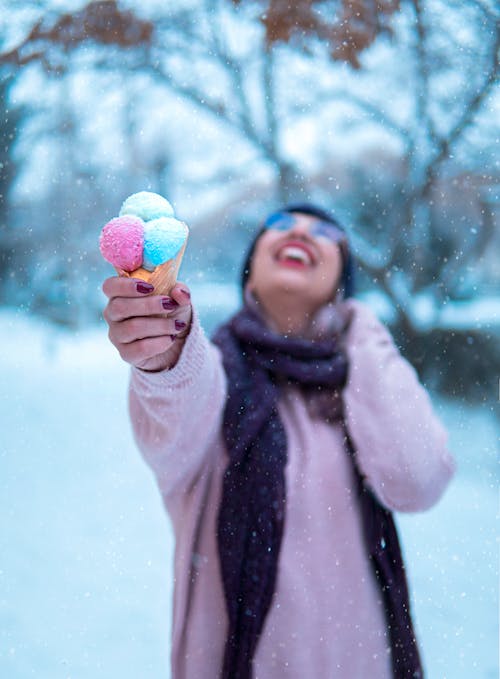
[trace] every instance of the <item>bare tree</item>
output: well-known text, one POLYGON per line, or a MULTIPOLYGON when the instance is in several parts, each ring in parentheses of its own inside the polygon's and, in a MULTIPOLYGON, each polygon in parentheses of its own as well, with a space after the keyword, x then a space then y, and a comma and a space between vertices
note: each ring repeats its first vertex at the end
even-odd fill
POLYGON ((292 4, 278 0, 267 3, 232 2, 227 0, 205 0, 195 8, 179 8, 151 21, 140 19, 130 11, 121 10, 116 0, 95 0, 77 12, 41 18, 17 46, 0 55, 0 63, 19 68, 37 62, 50 74, 58 75, 70 67, 70 54, 88 44, 114 47, 114 52, 96 54, 96 65, 119 68, 126 66, 133 72, 145 72, 190 103, 212 114, 239 134, 272 168, 276 175, 279 195, 284 200, 297 190, 301 172, 286 156, 280 143, 281 130, 280 107, 276 101, 283 73, 277 74, 275 53, 285 46, 311 56, 311 42, 320 40, 331 61, 344 61, 359 69, 359 54, 374 42, 378 35, 390 32, 389 17, 399 9, 399 2, 369 3, 347 0, 321 14, 321 3, 316 0, 301 0, 292 4), (220 81, 220 87, 214 87, 214 80, 202 77, 207 71, 220 81))
MULTIPOLYGON (((475 53, 469 57, 471 67, 473 58, 477 65, 464 74, 464 89, 454 101, 447 101, 446 89, 440 90, 436 82, 443 77, 443 71, 451 65, 445 62, 456 57, 459 45, 447 45, 446 52, 436 47, 436 37, 439 27, 428 22, 421 0, 412 0, 416 28, 415 53, 415 118, 404 132, 406 148, 405 157, 406 174, 402 182, 405 194, 398 220, 401 237, 384 241, 384 255, 379 262, 370 261, 369 256, 360 255, 366 269, 372 273, 395 305, 407 335, 411 338, 419 333, 418 320, 413 317, 411 298, 431 286, 435 300, 442 302, 459 294, 460 287, 457 272, 463 269, 486 248, 491 232, 492 212, 482 204, 480 194, 476 198, 476 213, 484 213, 478 220, 468 224, 468 229, 452 225, 443 235, 443 202, 439 197, 440 192, 448 191, 446 170, 470 129, 475 125, 478 114, 498 83, 500 35, 498 17, 482 3, 471 2, 459 11, 468 11, 469 17, 483 26, 481 46, 482 54, 475 53), (471 227, 477 235, 475 247, 466 247, 466 233, 471 227), (442 120, 447 107, 450 120, 445 126, 442 120), (393 275, 399 269, 404 269, 405 276, 393 275), (477 67, 478 56, 481 66, 477 67)), ((477 158, 471 162, 457 163, 451 173, 475 174, 477 158)), ((459 65, 468 67, 464 58, 459 65)), ((454 42, 453 36, 448 37, 449 44, 454 42)))
MULTIPOLYGON (((116 0, 98 0, 77 12, 44 16, 15 47, 0 55, 0 62, 14 69, 33 63, 41 65, 48 75, 58 76, 72 66, 72 57, 83 48, 91 51, 94 68, 127 71, 129 79, 141 73, 230 130, 275 177, 276 197, 283 201, 312 188, 300 157, 291 155, 285 141, 286 132, 299 121, 314 116, 319 125, 326 125, 320 113, 348 105, 351 117, 395 140, 401 149, 396 177, 367 177, 369 170, 360 166, 356 171, 364 182, 355 195, 367 194, 352 207, 351 237, 365 272, 384 292, 395 311, 395 325, 414 346, 416 358, 423 353, 421 341, 438 322, 440 305, 464 293, 460 273, 489 246, 495 209, 478 191, 467 214, 468 223, 455 223, 450 204, 453 183, 487 184, 498 179, 481 176, 480 159, 464 151, 474 130, 485 134, 484 109, 498 82, 499 23, 497 7, 487 0, 410 0, 375 2, 350 0, 327 3, 311 0, 289 1, 205 0, 193 6, 185 4, 146 19, 120 7, 116 0), (427 295, 433 299, 432 314, 426 325, 416 312, 415 301, 427 295), (387 59, 374 67, 366 56, 378 40, 387 46, 387 59), (390 78, 396 106, 387 106, 383 90, 390 78), (464 244, 464 233, 475 231, 470 247, 464 244), (379 87, 366 87, 367 78, 379 87)), ((335 145, 328 150, 327 158, 336 158, 335 145)), ((248 167, 241 165, 241 176, 248 176, 248 167)))

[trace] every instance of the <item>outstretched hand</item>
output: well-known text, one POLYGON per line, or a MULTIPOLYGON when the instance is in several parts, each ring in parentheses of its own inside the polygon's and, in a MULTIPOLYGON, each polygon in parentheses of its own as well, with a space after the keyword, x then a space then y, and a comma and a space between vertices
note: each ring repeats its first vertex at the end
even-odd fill
POLYGON ((158 371, 171 368, 177 363, 190 328, 192 313, 189 289, 184 283, 176 283, 169 296, 155 295, 151 285, 139 279, 115 276, 105 280, 102 288, 109 301, 104 310, 103 315, 109 327, 109 339, 119 352, 123 360, 136 367, 148 371, 158 371))

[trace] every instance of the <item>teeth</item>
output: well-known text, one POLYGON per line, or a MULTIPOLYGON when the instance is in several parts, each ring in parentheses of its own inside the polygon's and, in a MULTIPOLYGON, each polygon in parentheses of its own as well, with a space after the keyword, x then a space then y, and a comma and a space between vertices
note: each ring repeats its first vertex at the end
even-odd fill
POLYGON ((312 264, 310 256, 303 249, 299 247, 293 246, 285 246, 279 253, 279 259, 282 260, 286 259, 290 259, 301 262, 307 265, 312 264))

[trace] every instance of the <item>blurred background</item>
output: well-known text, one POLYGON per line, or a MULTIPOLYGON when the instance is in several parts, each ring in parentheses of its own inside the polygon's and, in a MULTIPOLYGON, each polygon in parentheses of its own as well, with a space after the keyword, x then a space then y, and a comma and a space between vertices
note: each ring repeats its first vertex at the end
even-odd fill
POLYGON ((192 230, 180 276, 190 287, 208 333, 239 305, 239 273, 245 249, 262 216, 286 201, 313 201, 333 212, 346 227, 358 263, 357 292, 389 326, 400 349, 417 369, 450 433, 450 445, 460 465, 456 481, 441 505, 426 516, 400 519, 415 585, 414 599, 429 677, 495 677, 498 670, 496 515, 500 353, 500 169, 499 8, 493 0, 197 0, 79 0, 0 0, 0 355, 1 377, 0 507, 4 523, 0 543, 0 675, 7 677, 168 677, 172 537, 149 473, 132 444, 126 413, 127 370, 106 340, 101 283, 112 272, 98 251, 98 233, 130 193, 148 189, 165 195, 192 230))

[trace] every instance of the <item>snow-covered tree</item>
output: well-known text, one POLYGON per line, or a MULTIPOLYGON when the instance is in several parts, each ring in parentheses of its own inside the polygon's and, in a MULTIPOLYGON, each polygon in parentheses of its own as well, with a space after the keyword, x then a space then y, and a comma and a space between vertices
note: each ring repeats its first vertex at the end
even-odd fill
POLYGON ((378 287, 392 311, 391 321, 411 345, 414 361, 420 359, 433 329, 443 329, 443 311, 450 302, 479 294, 492 241, 497 208, 491 196, 499 177, 494 155, 499 49, 498 8, 489 0, 446 1, 440 0, 301 2, 232 0, 152 4, 139 8, 133 3, 100 0, 63 12, 39 12, 31 27, 0 56, 0 63, 16 68, 40 67, 54 81, 79 72, 117 75, 109 85, 118 92, 136 121, 139 115, 141 138, 131 136, 135 169, 149 127, 156 107, 162 107, 166 131, 171 131, 172 146, 182 137, 182 152, 171 156, 155 144, 147 173, 160 177, 163 163, 169 162, 174 184, 180 155, 200 158, 193 180, 176 175, 188 194, 200 197, 204 186, 223 179, 227 204, 246 201, 248 214, 271 201, 309 196, 340 212, 348 226, 355 251, 365 273, 364 284, 378 287), (141 108, 145 101, 161 101, 161 105, 141 108))

